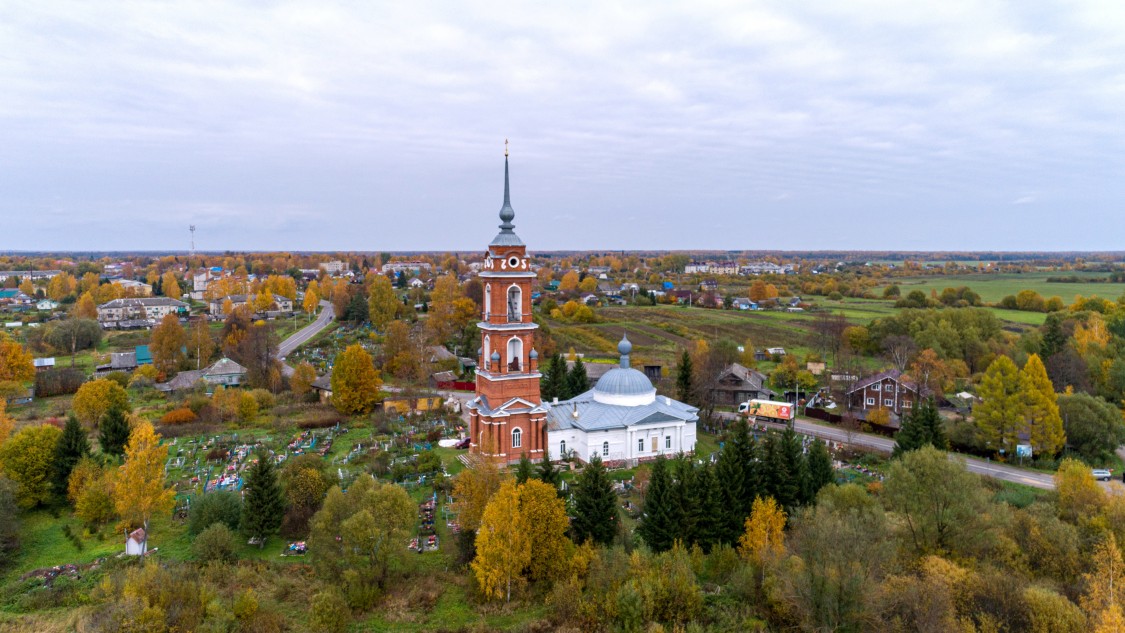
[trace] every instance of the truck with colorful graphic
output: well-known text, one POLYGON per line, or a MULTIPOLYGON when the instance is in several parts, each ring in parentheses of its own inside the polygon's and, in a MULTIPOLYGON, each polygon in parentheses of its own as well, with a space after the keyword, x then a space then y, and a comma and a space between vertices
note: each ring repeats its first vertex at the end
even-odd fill
POLYGON ((782 422, 789 423, 795 418, 795 408, 792 403, 752 399, 739 405, 738 411, 740 416, 749 417, 755 420, 782 422))

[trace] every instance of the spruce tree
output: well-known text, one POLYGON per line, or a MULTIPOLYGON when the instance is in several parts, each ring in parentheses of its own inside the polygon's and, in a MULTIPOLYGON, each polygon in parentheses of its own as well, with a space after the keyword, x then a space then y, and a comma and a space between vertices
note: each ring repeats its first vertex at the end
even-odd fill
POLYGON ((712 547, 723 540, 727 517, 725 513, 723 494, 714 467, 709 464, 704 464, 698 471, 695 479, 696 489, 695 493, 697 500, 696 542, 702 547, 705 552, 710 552, 712 547))
POLYGON ((796 434, 791 428, 786 428, 781 433, 781 442, 784 458, 789 467, 790 472, 795 473, 793 482, 796 490, 796 505, 804 505, 811 502, 812 498, 807 495, 810 489, 809 480, 810 475, 807 460, 803 449, 801 437, 796 434))
POLYGON ((699 541, 699 531, 701 507, 699 501, 696 477, 697 473, 693 461, 685 456, 681 456, 673 461, 675 478, 672 485, 672 508, 678 519, 675 523, 678 528, 674 537, 688 547, 699 541))
POLYGON ((260 548, 264 546, 265 540, 279 529, 284 515, 284 503, 275 468, 268 455, 262 453, 257 455, 257 462, 253 464, 246 475, 243 491, 244 496, 241 529, 246 536, 258 539, 260 548))
POLYGON ((719 487, 721 504, 721 521, 718 527, 719 534, 716 540, 732 544, 736 542, 743 532, 745 520, 749 515, 753 499, 760 493, 757 475, 756 446, 745 421, 740 419, 733 424, 720 451, 715 472, 719 487))
POLYGON ((128 442, 130 430, 128 421, 126 417, 126 411, 118 407, 113 407, 106 412, 101 421, 99 429, 99 444, 103 454, 118 457, 123 457, 125 450, 125 446, 128 442))
POLYGON ((53 466, 53 482, 56 494, 61 497, 66 497, 69 477, 75 466, 81 458, 90 454, 90 447, 86 433, 75 415, 71 412, 68 416, 62 433, 56 445, 53 466))
POLYGON ((677 517, 673 505, 675 503, 672 478, 668 462, 663 456, 659 456, 653 463, 652 471, 645 497, 644 512, 637 531, 650 549, 656 552, 666 551, 671 548, 678 534, 677 517))
POLYGON ((765 439, 763 491, 766 495, 773 497, 790 515, 797 504, 801 492, 800 481, 800 468, 789 459, 789 452, 785 446, 786 442, 781 433, 772 432, 765 439))
POLYGON ((831 457, 825 443, 819 440, 814 440, 806 455, 808 467, 808 476, 806 480, 808 488, 805 494, 806 499, 813 501, 821 488, 835 482, 835 473, 831 457))
POLYGON ((560 353, 556 352, 548 359, 545 371, 541 380, 541 397, 544 402, 549 402, 556 398, 565 399, 564 395, 566 387, 566 379, 567 371, 565 361, 560 353))
POLYGON ((599 456, 595 455, 576 480, 574 498, 574 519, 571 524, 577 544, 590 540, 599 545, 610 545, 617 533, 620 521, 617 505, 617 499, 613 489, 613 484, 599 456))
POLYGON ((522 455, 515 471, 515 479, 518 484, 523 484, 533 477, 533 466, 526 453, 522 454, 522 455))
POLYGON ((1058 313, 1052 313, 1047 315, 1043 330, 1041 348, 1042 354, 1042 358, 1048 359, 1062 350, 1066 342, 1067 338, 1062 329, 1062 316, 1058 313))
POLYGON ((542 482, 552 486, 561 497, 562 495, 560 488, 561 482, 561 472, 552 465, 549 451, 545 451, 543 459, 539 463, 534 476, 542 482))
POLYGON ((893 457, 898 457, 907 452, 931 445, 941 450, 948 450, 948 440, 945 435, 940 417, 932 399, 926 398, 903 417, 902 425, 899 431, 895 436, 896 443, 893 452, 893 457))
POLYGON ((680 363, 677 370, 676 387, 677 396, 680 401, 688 404, 697 405, 694 386, 694 374, 693 363, 690 354, 685 350, 682 354, 680 363))
POLYGON ((590 388, 589 379, 581 357, 576 357, 574 364, 567 374, 566 379, 566 399, 573 398, 589 390, 590 388))

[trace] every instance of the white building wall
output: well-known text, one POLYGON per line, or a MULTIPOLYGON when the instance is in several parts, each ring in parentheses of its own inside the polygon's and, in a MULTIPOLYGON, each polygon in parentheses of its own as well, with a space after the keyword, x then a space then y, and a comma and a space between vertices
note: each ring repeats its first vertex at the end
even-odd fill
POLYGON ((548 432, 548 442, 553 459, 559 459, 561 442, 565 441, 567 450, 572 452, 585 463, 595 454, 602 457, 603 461, 650 459, 660 455, 671 457, 680 453, 694 451, 696 442, 696 423, 635 427, 586 432, 578 429, 567 429, 548 432), (603 455, 603 445, 605 441, 609 443, 608 455, 603 455), (652 440, 657 437, 657 451, 652 451, 652 440), (638 450, 638 440, 643 441, 643 450, 638 450), (671 438, 671 448, 667 448, 668 438, 671 438))

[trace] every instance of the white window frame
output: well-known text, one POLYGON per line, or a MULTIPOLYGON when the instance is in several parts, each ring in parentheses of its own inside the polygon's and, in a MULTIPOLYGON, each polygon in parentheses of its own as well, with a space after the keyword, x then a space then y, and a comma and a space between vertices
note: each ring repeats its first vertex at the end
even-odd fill
POLYGON ((602 456, 604 457, 608 457, 609 453, 609 443, 608 441, 604 441, 602 445, 602 456))
POLYGON ((910 400, 904 399, 903 403, 902 404, 903 408, 912 408, 912 403, 910 400))
POLYGON ((638 453, 643 453, 644 451, 644 438, 638 438, 638 453))
POLYGON ((891 398, 886 398, 883 400, 884 406, 889 407, 893 407, 894 405, 894 400, 891 398))
POLYGON ((505 308, 504 312, 507 322, 512 323, 518 323, 522 322, 522 288, 516 284, 512 284, 507 289, 505 293, 505 308), (518 306, 519 312, 514 315, 510 312, 510 307, 513 290, 518 302, 518 306), (512 319, 515 315, 515 320, 512 319))
POLYGON ((872 385, 872 389, 875 391, 881 391, 881 383, 877 383, 872 385))
POLYGON ((518 426, 512 430, 511 435, 511 448, 522 448, 522 431, 518 426))
POLYGON ((512 336, 507 342, 505 351, 508 357, 501 360, 508 368, 513 361, 517 361, 517 366, 516 371, 523 371, 523 340, 517 336, 512 336))
POLYGON ((866 398, 866 404, 869 406, 873 406, 877 403, 876 402, 874 398, 868 397, 870 398, 866 398))
POLYGON ((567 454, 566 447, 566 441, 561 439, 560 444, 560 456, 564 458, 565 458, 566 454, 567 454))
POLYGON ((484 305, 485 321, 491 316, 491 284, 486 284, 485 288, 484 297, 484 305))
POLYGON ((669 450, 672 448, 672 439, 670 435, 666 435, 668 436, 665 436, 665 448, 669 450))

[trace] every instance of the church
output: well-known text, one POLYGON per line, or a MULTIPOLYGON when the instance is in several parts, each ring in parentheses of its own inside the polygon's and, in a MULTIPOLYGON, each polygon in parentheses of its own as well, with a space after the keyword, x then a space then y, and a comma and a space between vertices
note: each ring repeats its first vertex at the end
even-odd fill
POLYGON ((525 243, 514 233, 514 212, 510 200, 508 155, 505 150, 504 191, 500 231, 489 245, 479 276, 484 284, 481 329, 475 397, 467 405, 470 422, 470 450, 501 463, 514 463, 526 455, 535 462, 549 456, 554 460, 569 456, 588 462, 595 454, 607 463, 626 465, 695 450, 698 409, 657 393, 648 376, 630 366, 631 343, 625 337, 618 345, 619 365, 602 376, 592 389, 569 400, 542 402, 538 353, 534 346, 536 325, 532 318, 531 294, 536 275, 531 269, 525 243))

